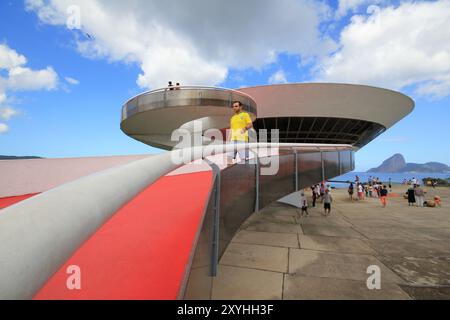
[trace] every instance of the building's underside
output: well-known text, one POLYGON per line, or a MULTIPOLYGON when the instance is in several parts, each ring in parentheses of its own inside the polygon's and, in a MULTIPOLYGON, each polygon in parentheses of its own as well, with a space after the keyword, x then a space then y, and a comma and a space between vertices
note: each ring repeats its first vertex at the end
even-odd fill
MULTIPOLYGON (((262 128, 267 130, 267 141, 272 141, 271 129, 279 129, 276 139, 282 143, 300 143, 323 144, 349 144, 359 148, 364 146, 386 130, 382 125, 364 120, 326 117, 272 117, 270 118, 259 118, 254 122, 254 126, 258 134, 262 128)), ((262 140, 266 137, 258 137, 258 140, 262 140)))

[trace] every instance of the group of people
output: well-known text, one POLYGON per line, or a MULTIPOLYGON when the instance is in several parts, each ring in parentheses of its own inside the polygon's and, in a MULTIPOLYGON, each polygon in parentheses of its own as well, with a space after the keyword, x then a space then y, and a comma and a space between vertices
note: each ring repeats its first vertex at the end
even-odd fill
MULTIPOLYGON (((408 189, 405 194, 408 201, 408 206, 412 206, 416 205, 418 207, 422 207, 427 206, 430 204, 426 201, 425 200, 425 196, 426 192, 425 190, 421 188, 420 184, 416 183, 418 184, 411 185, 408 189)), ((440 197, 436 195, 433 200, 434 200, 434 205, 432 206, 441 206, 441 199, 440 197)))
MULTIPOLYGON (((312 207, 315 207, 318 199, 320 198, 324 206, 324 215, 327 216, 331 213, 331 204, 333 200, 330 190, 330 186, 322 182, 322 183, 311 186, 312 196, 312 207)), ((304 191, 300 191, 300 203, 301 211, 300 216, 302 217, 304 216, 309 217, 307 197, 305 195, 304 191)))
POLYGON ((173 81, 168 81, 168 89, 171 90, 178 90, 180 87, 180 83, 176 83, 175 87, 172 82, 173 81))
POLYGON ((416 203, 418 207, 424 207, 425 195, 426 192, 417 184, 415 184, 409 187, 406 193, 408 201, 408 206, 414 206, 416 203))
POLYGON ((418 184, 418 180, 414 177, 413 178, 408 180, 406 179, 404 179, 402 184, 407 185, 409 185, 414 186, 418 184))
POLYGON ((383 196, 385 192, 383 191, 384 189, 388 190, 388 188, 385 184, 379 183, 372 184, 372 183, 365 184, 361 183, 355 183, 351 182, 348 188, 348 192, 349 194, 350 200, 353 200, 353 195, 356 189, 357 194, 357 198, 360 200, 365 200, 363 199, 367 197, 370 198, 379 198, 383 196))
MULTIPOLYGON (((355 182, 351 182, 348 188, 348 193, 351 201, 356 191, 358 200, 364 200, 365 197, 374 198, 379 198, 383 207, 387 207, 387 196, 392 190, 392 182, 390 177, 389 180, 389 192, 386 185, 381 182, 379 178, 371 177, 370 176, 367 183, 361 183, 359 177, 356 175, 355 182)), ((408 201, 408 206, 413 206, 415 205, 419 207, 427 206, 427 202, 425 200, 426 191, 421 188, 420 184, 416 178, 413 178, 407 182, 406 178, 403 183, 406 184, 410 184, 409 188, 406 192, 405 197, 408 201)), ((434 200, 435 205, 441 206, 441 198, 435 195, 434 200)))
MULTIPOLYGON (((389 192, 386 185, 381 183, 379 179, 375 179, 371 180, 366 184, 360 182, 359 179, 355 179, 355 183, 351 182, 348 188, 348 192, 350 200, 353 201, 353 197, 356 188, 357 196, 358 200, 364 200, 365 197, 375 198, 379 198, 381 202, 383 207, 386 207, 387 203, 387 197, 389 192)), ((389 189, 392 190, 391 182, 389 180, 389 189)))

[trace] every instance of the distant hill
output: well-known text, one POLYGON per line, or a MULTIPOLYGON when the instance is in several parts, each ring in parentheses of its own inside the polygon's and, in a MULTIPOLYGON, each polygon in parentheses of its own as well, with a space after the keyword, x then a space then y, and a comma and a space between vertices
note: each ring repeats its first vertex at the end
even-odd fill
POLYGON ((450 167, 445 164, 437 162, 429 162, 424 164, 410 163, 406 163, 406 162, 402 154, 396 154, 395 155, 385 160, 379 167, 370 169, 366 172, 375 173, 390 173, 413 172, 441 173, 450 172, 450 167))
POLYGON ((31 156, 8 156, 0 155, 0 160, 14 160, 31 159, 42 159, 41 157, 31 156))

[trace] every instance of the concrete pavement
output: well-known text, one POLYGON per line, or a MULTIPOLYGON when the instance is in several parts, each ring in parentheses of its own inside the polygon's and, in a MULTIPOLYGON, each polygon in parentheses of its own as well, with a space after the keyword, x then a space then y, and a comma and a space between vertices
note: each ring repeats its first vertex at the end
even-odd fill
MULTIPOLYGON (((402 196, 388 199, 388 208, 382 208, 378 199, 371 198, 360 201, 349 201, 346 190, 333 190, 334 201, 331 215, 327 217, 322 216, 323 207, 319 201, 317 208, 310 208, 310 217, 299 218, 299 209, 280 203, 274 203, 249 218, 242 226, 220 261, 219 274, 214 280, 212 299, 450 299, 450 188, 429 188, 427 200, 436 194, 442 197, 442 208, 427 208, 409 207, 402 196), (366 283, 369 276, 367 268, 374 265, 381 269, 381 290, 369 290, 366 283)), ((393 192, 402 195, 406 190, 405 186, 394 186, 393 192)))

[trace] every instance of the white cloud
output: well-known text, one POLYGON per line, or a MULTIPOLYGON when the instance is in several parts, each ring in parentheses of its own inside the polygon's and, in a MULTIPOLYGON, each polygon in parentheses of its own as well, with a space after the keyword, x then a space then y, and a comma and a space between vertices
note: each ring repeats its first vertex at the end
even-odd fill
POLYGON ((6 124, 2 123, 0 123, 0 134, 4 134, 4 133, 8 132, 9 128, 6 124))
POLYGON ((0 70, 6 70, 8 74, 6 78, 0 76, 0 100, 6 100, 5 92, 8 90, 14 91, 37 90, 51 90, 57 88, 58 76, 51 66, 45 69, 39 70, 35 70, 25 67, 27 60, 23 55, 19 55, 16 51, 4 44, 0 44, 0 70))
MULTIPOLYGON (((6 103, 12 103, 8 100, 7 93, 10 91, 25 91, 48 90, 56 89, 58 84, 58 76, 51 66, 41 70, 33 70, 25 66, 27 62, 26 58, 5 44, 0 44, 0 70, 5 71, 6 77, 1 75, 0 76, 0 119, 7 121, 13 117, 19 115, 19 111, 10 106, 6 106, 6 103)), ((9 129, 8 125, 4 123, 0 123, 0 134, 7 132, 9 129)))
POLYGON ((450 73, 442 76, 438 76, 434 79, 423 83, 417 88, 416 93, 422 96, 428 96, 434 99, 442 98, 450 94, 450 73))
POLYGON ((321 81, 357 83, 376 85, 396 89, 400 89, 410 85, 417 85, 416 92, 423 95, 440 96, 450 95, 450 1, 445 0, 434 2, 406 2, 396 7, 389 7, 381 9, 368 17, 362 16, 353 16, 350 24, 342 30, 340 42, 340 49, 333 55, 324 59, 318 64, 316 80, 321 81))
POLYGON ((46 68, 46 69, 35 71, 28 68, 19 67, 15 67, 9 70, 9 76, 7 80, 7 89, 18 91, 50 90, 56 89, 58 81, 58 76, 51 66, 46 68))
POLYGON ((5 108, 0 108, 0 118, 5 119, 3 120, 8 120, 14 116, 18 115, 19 113, 16 109, 9 107, 3 107, 5 108))
POLYGON ((67 82, 72 85, 77 85, 81 82, 79 80, 69 77, 65 77, 66 82, 67 82))
POLYGON ((280 70, 272 74, 268 80, 268 83, 273 84, 283 84, 288 82, 286 78, 286 75, 284 71, 282 70, 280 70))
POLYGON ((3 44, 0 44, 0 69, 5 69, 9 70, 9 69, 23 65, 27 63, 26 59, 23 55, 19 55, 16 51, 10 49, 7 45, 3 44))
MULTIPOLYGON (((131 0, 125 1, 78 0, 77 4, 81 10, 82 33, 91 35, 92 39, 77 40, 77 48, 84 56, 138 64, 142 70, 136 82, 142 87, 149 88, 165 86, 169 80, 186 84, 198 84, 217 85, 225 80, 230 68, 242 69, 251 68, 259 69, 267 64, 275 61, 279 53, 298 54, 304 59, 324 55, 336 49, 335 42, 319 33, 319 28, 324 19, 330 15, 330 8, 323 3, 306 0, 284 0, 280 1, 266 0, 231 0, 227 1, 211 0, 173 0, 168 2, 156 0, 131 0)), ((26 0, 27 9, 36 12, 41 21, 48 24, 65 26, 67 18, 67 8, 73 4, 73 0, 26 0)))
POLYGON ((336 17, 337 19, 341 18, 345 16, 350 12, 354 13, 363 6, 368 7, 371 5, 375 5, 380 4, 386 1, 387 0, 339 0, 338 10, 336 12, 336 17))

